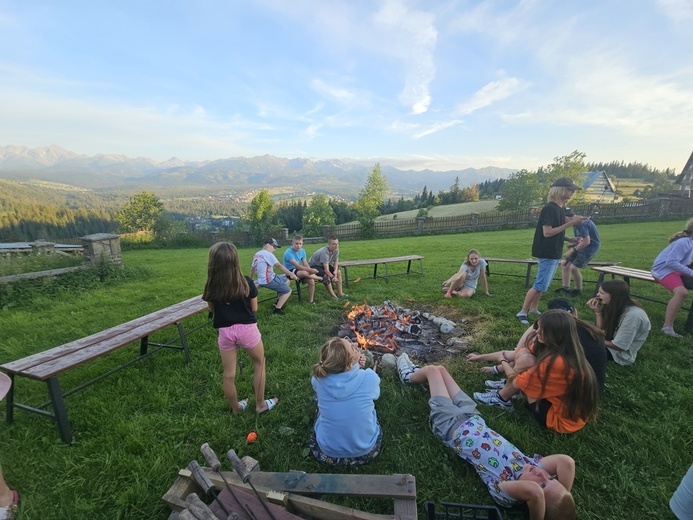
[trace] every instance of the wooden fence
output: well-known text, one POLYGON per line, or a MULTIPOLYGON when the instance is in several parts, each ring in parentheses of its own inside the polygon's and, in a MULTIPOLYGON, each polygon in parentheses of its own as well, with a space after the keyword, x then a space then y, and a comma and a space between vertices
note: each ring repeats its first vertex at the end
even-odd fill
MULTIPOLYGON (((383 221, 376 221, 374 225, 374 238, 415 235, 479 231, 486 230, 534 227, 541 208, 530 208, 524 211, 504 212, 492 212, 439 218, 421 217, 410 219, 398 219, 383 221)), ((591 215, 596 223, 634 220, 649 220, 693 217, 693 199, 653 199, 648 201, 612 204, 579 204, 571 207, 576 214, 591 215)), ((335 236, 340 239, 361 239, 360 225, 355 223, 332 226, 325 226, 323 230, 323 240, 330 236, 335 236)))

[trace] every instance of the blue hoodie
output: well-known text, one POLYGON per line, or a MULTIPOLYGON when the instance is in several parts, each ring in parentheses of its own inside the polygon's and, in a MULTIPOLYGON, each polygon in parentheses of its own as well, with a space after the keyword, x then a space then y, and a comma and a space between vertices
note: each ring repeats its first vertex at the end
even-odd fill
POLYGON ((380 433, 374 402, 380 396, 379 377, 372 369, 361 370, 356 363, 349 371, 336 374, 330 374, 323 378, 311 377, 311 384, 317 395, 319 414, 315 424, 316 440, 322 451, 327 455, 335 458, 363 456, 372 450, 380 433))

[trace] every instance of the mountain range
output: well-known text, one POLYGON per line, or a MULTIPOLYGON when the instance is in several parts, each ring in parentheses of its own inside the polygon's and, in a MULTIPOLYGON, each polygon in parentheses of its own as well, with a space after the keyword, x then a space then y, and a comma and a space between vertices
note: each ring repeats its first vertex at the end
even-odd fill
MULTIPOLYGON (((18 181, 33 179, 90 188, 125 188, 129 185, 172 188, 187 186, 243 189, 278 186, 294 186, 298 189, 350 196, 357 195, 375 165, 367 166, 348 159, 313 160, 306 158, 283 158, 267 155, 249 158, 241 157, 202 161, 185 161, 175 157, 163 162, 143 157, 132 158, 114 154, 83 155, 55 146, 33 148, 10 145, 0 147, 0 178, 18 181)), ((420 193, 425 185, 429 191, 449 190, 458 177, 460 188, 485 181, 508 177, 515 169, 490 167, 443 171, 423 170, 401 170, 381 163, 381 170, 388 180, 393 192, 404 196, 420 193)))

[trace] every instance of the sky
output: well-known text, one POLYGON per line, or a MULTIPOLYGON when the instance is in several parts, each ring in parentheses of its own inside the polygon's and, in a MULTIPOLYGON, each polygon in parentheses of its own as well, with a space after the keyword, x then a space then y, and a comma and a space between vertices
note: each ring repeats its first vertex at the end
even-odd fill
POLYGON ((0 0, 0 146, 16 145, 34 147, 57 145, 80 154, 120 154, 164 161, 172 157, 193 161, 268 154, 286 158, 347 159, 411 169, 447 170, 491 166, 532 170, 579 149, 589 162, 612 161, 639 162, 680 171, 693 150, 693 0, 418 0, 119 0, 0 0))

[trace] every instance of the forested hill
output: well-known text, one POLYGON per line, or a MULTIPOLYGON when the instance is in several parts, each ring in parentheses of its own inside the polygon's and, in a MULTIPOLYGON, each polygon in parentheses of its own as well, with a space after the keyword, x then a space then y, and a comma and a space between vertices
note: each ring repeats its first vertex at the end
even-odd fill
POLYGON ((31 241, 42 238, 55 240, 61 238, 72 238, 98 232, 113 232, 117 225, 112 219, 112 214, 128 200, 124 194, 110 193, 96 194, 84 189, 54 183, 22 183, 0 180, 0 242, 31 241))

